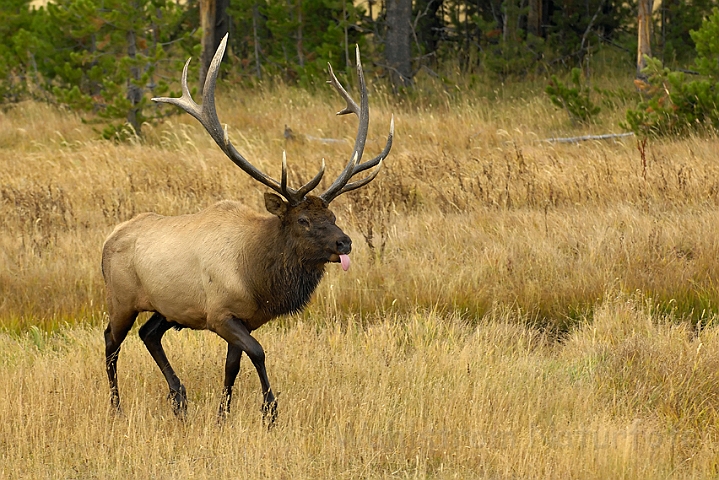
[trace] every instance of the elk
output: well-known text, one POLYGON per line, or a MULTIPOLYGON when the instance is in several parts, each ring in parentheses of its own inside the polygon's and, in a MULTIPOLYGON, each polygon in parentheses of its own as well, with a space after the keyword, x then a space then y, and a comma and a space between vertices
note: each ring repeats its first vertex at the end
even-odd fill
POLYGON ((376 177, 391 148, 394 131, 393 116, 386 145, 378 156, 366 162, 361 162, 368 132, 369 116, 366 86, 358 48, 356 54, 360 99, 359 106, 340 83, 328 64, 329 82, 347 103, 338 115, 355 114, 359 121, 353 152, 349 161, 334 182, 319 196, 309 195, 320 183, 325 169, 324 159, 316 176, 297 190, 287 185, 287 159, 283 152, 281 178, 279 182, 257 169, 234 148, 218 118, 215 105, 215 84, 227 41, 226 35, 214 55, 203 89, 201 106, 193 100, 187 85, 188 59, 181 77, 182 97, 152 99, 176 105, 197 119, 231 161, 254 179, 275 192, 264 194, 265 206, 270 215, 257 213, 237 202, 222 201, 195 214, 172 216, 144 213, 118 225, 105 241, 102 254, 102 272, 106 286, 109 322, 104 334, 106 362, 112 406, 119 411, 120 405, 117 376, 117 362, 121 345, 141 311, 154 312, 139 331, 139 335, 167 381, 173 412, 182 417, 188 408, 186 390, 168 361, 161 342, 168 329, 211 330, 228 343, 224 377, 224 387, 219 417, 229 414, 233 386, 239 372, 242 353, 246 353, 256 369, 262 387, 262 417, 271 424, 277 416, 277 404, 268 379, 263 348, 250 333, 274 318, 303 309, 323 276, 326 263, 340 263, 344 270, 349 269, 352 241, 338 226, 329 205, 337 196, 366 185, 376 177), (371 169, 363 178, 349 182, 356 175, 371 169))

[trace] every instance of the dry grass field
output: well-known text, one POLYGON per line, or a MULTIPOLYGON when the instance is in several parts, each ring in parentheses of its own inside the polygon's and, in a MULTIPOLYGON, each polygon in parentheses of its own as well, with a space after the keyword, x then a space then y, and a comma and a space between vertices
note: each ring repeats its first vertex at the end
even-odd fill
MULTIPOLYGON (((605 111, 598 125, 575 129, 538 89, 528 92, 506 85, 488 96, 435 94, 398 103, 382 92, 370 93, 372 120, 366 155, 374 155, 384 144, 391 113, 396 117, 396 143, 380 176, 365 189, 342 196, 333 204, 340 225, 354 238, 353 264, 348 273, 333 265, 304 313, 275 321, 255 332, 267 352, 268 373, 279 398, 279 418, 270 432, 263 427, 260 412, 261 395, 256 373, 245 357, 232 412, 223 425, 216 422, 226 345, 209 332, 169 332, 165 342, 169 356, 188 389, 190 409, 185 422, 173 417, 164 379, 135 333, 130 334, 118 362, 125 413, 118 417, 109 408, 102 333, 106 320, 99 258, 102 242, 116 224, 148 209, 166 214, 192 213, 222 199, 236 199, 262 211, 262 188, 229 162, 191 116, 177 116, 146 130, 145 141, 121 144, 99 141, 91 126, 56 108, 28 102, 0 112, 0 473, 2 478, 563 478, 706 478, 719 476, 719 232, 719 139, 715 134, 671 140, 650 140, 642 152, 634 139, 564 145, 541 141, 550 136, 616 131, 622 108, 605 111)), ((332 115, 342 104, 328 93, 311 94, 288 88, 219 91, 219 113, 238 149, 260 168, 278 177, 282 153, 286 149, 293 183, 310 178, 325 157, 331 179, 348 159, 356 126, 354 119, 332 115), (283 135, 285 124, 295 133, 292 140, 283 135)))

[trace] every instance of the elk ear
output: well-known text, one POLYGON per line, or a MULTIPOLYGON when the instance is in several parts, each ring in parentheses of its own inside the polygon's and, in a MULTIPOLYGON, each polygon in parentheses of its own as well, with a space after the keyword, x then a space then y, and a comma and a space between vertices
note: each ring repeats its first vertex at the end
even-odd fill
POLYGON ((267 211, 281 218, 285 215, 288 209, 287 203, 279 196, 273 193, 266 192, 264 195, 265 204, 267 211))

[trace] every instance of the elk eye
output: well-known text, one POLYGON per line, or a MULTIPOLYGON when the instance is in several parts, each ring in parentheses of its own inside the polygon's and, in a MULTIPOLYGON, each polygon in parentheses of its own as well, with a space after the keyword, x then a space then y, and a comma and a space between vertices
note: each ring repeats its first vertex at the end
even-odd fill
POLYGON ((311 225, 310 224, 309 220, 305 217, 299 217, 298 219, 298 223, 304 227, 308 227, 307 228, 311 225))

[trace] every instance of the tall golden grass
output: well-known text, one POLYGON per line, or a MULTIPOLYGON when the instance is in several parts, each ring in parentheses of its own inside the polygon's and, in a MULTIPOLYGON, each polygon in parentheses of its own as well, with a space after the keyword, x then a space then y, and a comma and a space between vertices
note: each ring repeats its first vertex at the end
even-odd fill
POLYGON ((716 392, 719 379, 719 339, 714 328, 696 334, 685 326, 658 321, 641 298, 618 296, 600 305, 592 322, 580 326, 563 342, 554 341, 535 327, 519 324, 514 314, 489 317, 477 326, 456 315, 427 311, 378 317, 363 325, 353 317, 326 318, 320 328, 312 319, 270 324, 256 334, 268 353, 268 367, 279 394, 280 416, 270 432, 261 423, 259 383, 252 367, 244 366, 232 413, 223 425, 216 422, 225 346, 214 334, 184 331, 167 335, 166 347, 189 391, 190 410, 184 423, 173 417, 166 398, 166 384, 136 335, 129 338, 120 359, 120 383, 126 412, 121 417, 110 411, 101 354, 103 346, 100 328, 70 326, 51 336, 37 332, 24 337, 1 335, 0 444, 3 453, 2 478, 392 478, 709 478, 718 472, 716 392))
MULTIPOLYGON (((212 334, 184 331, 167 334, 167 352, 188 389, 191 407, 184 423, 172 417, 163 378, 135 334, 129 337, 118 364, 125 416, 111 414, 103 363, 104 291, 99 267, 101 244, 114 225, 146 210, 172 215, 197 211, 220 199, 238 199, 261 211, 262 188, 231 164, 190 116, 171 117, 162 125, 145 128, 145 140, 115 145, 97 140, 91 126, 57 108, 30 102, 0 112, 0 327, 0 475, 4 478, 194 478, 241 476, 249 478, 559 478, 704 478, 719 474, 718 437, 719 341, 717 337, 719 188, 718 139, 713 135, 650 141, 642 150, 634 140, 558 144, 541 141, 562 131, 577 133, 543 95, 503 86, 491 100, 470 94, 413 98, 398 104, 384 93, 371 95, 372 121, 366 156, 383 147, 391 112, 396 120, 395 146, 378 179, 362 190, 341 196, 333 205, 341 225, 354 238, 353 265, 348 273, 331 268, 304 314, 275 321, 256 333, 267 352, 269 375, 280 396, 280 417, 269 433, 261 426, 259 381, 246 360, 239 381, 241 392, 225 425, 215 422, 224 360, 224 343, 212 334)), ((253 91, 220 91, 219 114, 237 148, 262 170, 278 177, 282 151, 286 149, 293 183, 310 178, 326 157, 330 181, 348 160, 356 125, 353 119, 333 116, 339 100, 326 94, 270 87, 253 91), (293 130, 293 139, 284 137, 285 124, 293 130)), ((606 133, 621 115, 619 108, 579 133, 606 133)))

